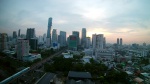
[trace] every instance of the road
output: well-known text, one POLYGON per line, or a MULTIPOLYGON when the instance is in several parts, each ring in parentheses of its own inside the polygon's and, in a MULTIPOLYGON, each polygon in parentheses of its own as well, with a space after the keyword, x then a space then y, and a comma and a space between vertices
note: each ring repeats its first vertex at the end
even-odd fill
POLYGON ((30 66, 30 69, 24 73, 23 73, 19 76, 15 78, 13 78, 13 80, 8 83, 12 83, 15 79, 16 80, 23 75, 24 75, 30 71, 34 70, 41 66, 52 58, 56 56, 60 56, 62 53, 63 52, 67 49, 64 49, 60 51, 42 60, 37 63, 34 64, 30 66))
MULTIPOLYGON (((50 84, 50 80, 53 80, 53 79, 56 74, 50 73, 46 73, 40 80, 37 84, 50 84)), ((52 82, 53 81, 51 81, 51 82, 52 82)))

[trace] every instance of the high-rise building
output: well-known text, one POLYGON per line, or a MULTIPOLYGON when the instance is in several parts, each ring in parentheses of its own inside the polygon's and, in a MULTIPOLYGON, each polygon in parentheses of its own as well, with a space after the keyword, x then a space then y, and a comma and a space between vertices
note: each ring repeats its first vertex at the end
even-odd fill
POLYGON ((17 38, 17 32, 15 31, 13 31, 13 38, 17 38))
POLYGON ((30 49, 33 50, 37 50, 38 41, 37 38, 31 38, 29 41, 30 49))
POLYGON ((58 43, 57 36, 57 30, 55 29, 53 29, 52 34, 52 43, 58 43))
POLYGON ((106 38, 104 36, 103 41, 103 48, 106 48, 106 38))
POLYGON ((117 45, 119 45, 119 38, 117 38, 117 45))
POLYGON ((84 47, 86 47, 86 28, 82 28, 82 34, 81 41, 81 45, 84 47))
POLYGON ((143 46, 146 46, 146 43, 144 41, 143 46))
POLYGON ((122 46, 123 42, 122 38, 120 38, 120 46, 122 46))
POLYGON ((27 28, 26 36, 26 40, 27 38, 28 40, 32 38, 35 38, 35 29, 33 28, 27 28))
POLYGON ((18 31, 18 37, 20 37, 20 28, 18 31))
POLYGON ((60 34, 58 38, 59 38, 60 47, 61 46, 66 46, 66 32, 64 31, 60 31, 60 34))
POLYGON ((97 34, 99 35, 93 34, 92 37, 92 43, 93 49, 103 49, 103 43, 104 37, 103 39, 103 34, 97 34))
POLYGON ((90 48, 91 44, 91 42, 90 37, 86 37, 86 48, 90 48))
POLYGON ((47 33, 47 37, 46 41, 47 47, 50 47, 51 45, 51 34, 52 24, 52 20, 51 16, 48 20, 48 26, 47 33))
POLYGON ((69 41, 68 46, 71 51, 72 50, 77 50, 77 36, 74 35, 70 35, 68 41, 69 39, 68 43, 69 41))
POLYGON ((0 33, 0 51, 7 49, 8 49, 8 35, 5 33, 0 33))
POLYGON ((72 34, 73 35, 77 37, 77 45, 81 45, 80 44, 79 32, 77 31, 73 31, 72 34))
POLYGON ((30 50, 29 44, 29 40, 25 39, 18 39, 17 42, 17 49, 16 47, 17 51, 16 49, 17 53, 17 59, 22 60, 23 56, 28 56, 29 54, 29 48, 30 50))
POLYGON ((46 34, 47 33, 43 34, 43 42, 46 43, 46 34))

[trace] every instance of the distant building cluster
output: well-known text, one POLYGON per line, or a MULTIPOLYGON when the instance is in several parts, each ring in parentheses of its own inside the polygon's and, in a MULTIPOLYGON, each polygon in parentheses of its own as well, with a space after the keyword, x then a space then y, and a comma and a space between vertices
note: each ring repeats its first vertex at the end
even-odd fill
MULTIPOLYGON (((52 48, 56 50, 60 48, 60 47, 64 47, 68 46, 68 49, 71 50, 75 51, 77 50, 92 49, 92 55, 94 55, 98 58, 106 60, 105 57, 107 53, 107 56, 111 56, 115 53, 112 53, 112 51, 107 52, 108 46, 106 42, 106 36, 105 38, 104 34, 93 34, 92 37, 87 37, 87 32, 86 28, 82 28, 81 35, 81 39, 80 36, 80 31, 72 31, 72 34, 67 37, 66 35, 67 35, 66 31, 61 31, 61 29, 58 35, 57 29, 52 29, 52 17, 48 18, 47 35, 46 33, 41 36, 37 37, 35 32, 36 28, 27 28, 26 34, 22 34, 20 29, 19 29, 17 34, 17 31, 13 31, 13 35, 11 36, 9 36, 5 33, 1 33, 0 36, 0 50, 2 51, 6 50, 10 50, 10 49, 17 53, 17 59, 22 60, 24 56, 29 56, 30 53, 28 52, 31 50, 45 49, 49 49, 52 48), (100 55, 101 55, 101 57, 97 57, 100 55)), ((117 49, 118 49, 122 48, 123 44, 123 39, 121 38, 117 38, 117 42, 112 46, 117 49)), ((135 43, 131 46, 136 49, 140 46, 139 45, 135 43)), ((146 46, 146 43, 143 43, 143 46, 146 46)), ((108 58, 111 59, 111 57, 108 58)))

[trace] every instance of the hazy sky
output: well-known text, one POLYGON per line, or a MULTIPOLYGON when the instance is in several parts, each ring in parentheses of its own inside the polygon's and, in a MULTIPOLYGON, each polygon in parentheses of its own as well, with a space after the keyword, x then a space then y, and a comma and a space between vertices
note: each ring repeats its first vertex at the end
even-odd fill
POLYGON ((42 35, 47 32, 48 17, 52 17, 53 19, 53 24, 52 29, 57 29, 58 35, 60 30, 68 32, 67 33, 67 35, 69 35, 74 31, 80 31, 81 33, 82 28, 86 28, 87 30, 87 36, 91 37, 93 33, 100 34, 104 34, 108 43, 114 43, 116 42, 116 38, 123 38, 123 43, 144 43, 142 42, 150 43, 150 0, 0 0, 0 33, 4 32, 9 34, 7 35, 12 35, 12 32, 21 29, 21 33, 26 34, 27 27, 28 28, 35 28, 37 36, 42 35))

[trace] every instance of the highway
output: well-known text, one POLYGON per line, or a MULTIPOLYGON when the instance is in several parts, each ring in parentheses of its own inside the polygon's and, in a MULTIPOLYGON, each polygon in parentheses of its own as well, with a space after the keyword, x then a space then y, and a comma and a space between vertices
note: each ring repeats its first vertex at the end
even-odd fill
POLYGON ((46 73, 42 78, 40 81, 39 80, 37 84, 49 84, 51 83, 49 82, 53 82, 53 77, 56 75, 52 73, 46 73), (51 80, 52 80, 52 81, 51 81, 51 80))
POLYGON ((9 82, 10 83, 11 83, 16 80, 23 75, 24 75, 30 71, 35 70, 39 67, 41 66, 52 58, 56 56, 60 56, 62 53, 63 52, 67 49, 62 49, 64 50, 59 51, 56 53, 44 59, 43 59, 37 63, 34 64, 30 66, 29 70, 24 73, 23 73, 19 76, 15 78, 12 78, 14 79, 9 82))

